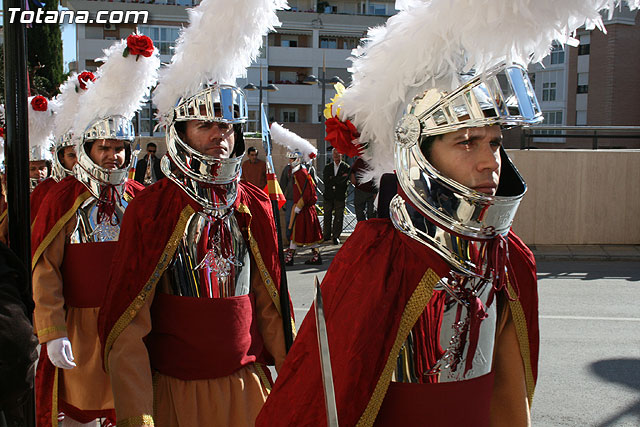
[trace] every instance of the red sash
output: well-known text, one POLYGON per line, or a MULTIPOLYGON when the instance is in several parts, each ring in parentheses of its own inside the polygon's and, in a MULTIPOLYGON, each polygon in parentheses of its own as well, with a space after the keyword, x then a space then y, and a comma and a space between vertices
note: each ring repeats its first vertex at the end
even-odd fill
POLYGON ((68 307, 87 308, 101 306, 105 298, 108 281, 109 270, 118 242, 94 242, 96 243, 66 244, 61 270, 64 285, 63 290, 65 303, 68 307))
POLYGON ((151 365, 156 370, 163 374, 185 380, 209 379, 227 376, 247 365, 257 361, 263 350, 263 341, 258 329, 255 313, 255 298, 253 294, 226 298, 200 298, 176 296, 157 292, 151 308, 152 324, 152 331, 146 339, 151 365))
POLYGON ((489 426, 490 418, 490 405, 494 378, 493 372, 470 380, 452 382, 421 384, 414 384, 391 382, 375 422, 375 426, 422 426, 427 424, 437 426, 462 427, 472 426, 477 427, 489 426))

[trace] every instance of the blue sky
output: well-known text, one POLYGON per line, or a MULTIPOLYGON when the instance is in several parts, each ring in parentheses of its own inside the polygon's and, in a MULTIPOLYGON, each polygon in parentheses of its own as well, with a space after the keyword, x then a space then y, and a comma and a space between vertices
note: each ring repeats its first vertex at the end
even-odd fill
MULTIPOLYGON (((63 49, 64 71, 67 72, 68 70, 68 63, 76 59, 76 50, 75 43, 76 33, 76 29, 74 24, 63 24, 61 30, 62 31, 63 49)), ((64 10, 68 10, 65 8, 60 7, 59 9, 64 10)))

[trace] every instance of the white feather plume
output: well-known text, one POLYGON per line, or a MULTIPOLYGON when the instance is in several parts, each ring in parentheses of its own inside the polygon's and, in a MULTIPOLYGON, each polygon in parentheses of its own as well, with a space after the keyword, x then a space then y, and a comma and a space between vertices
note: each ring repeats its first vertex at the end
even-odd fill
POLYGON ((300 151, 302 154, 305 162, 307 162, 317 155, 317 148, 313 146, 310 142, 304 139, 295 133, 285 128, 276 122, 273 122, 270 127, 270 131, 272 139, 275 143, 285 146, 290 151, 300 151))
POLYGON ((29 133, 29 148, 31 160, 52 160, 51 150, 53 141, 51 140, 54 123, 54 118, 52 110, 50 106, 51 102, 47 99, 47 109, 44 111, 38 111, 34 110, 31 101, 37 97, 33 96, 28 98, 28 111, 29 133))
POLYGON ((158 49, 154 48, 153 54, 149 57, 138 56, 131 54, 126 57, 122 56, 127 44, 126 39, 115 43, 108 49, 104 51, 105 57, 96 60, 105 63, 96 71, 96 81, 86 81, 87 89, 78 102, 78 111, 73 124, 73 129, 77 132, 82 132, 95 121, 114 115, 121 115, 128 119, 132 119, 136 111, 140 109, 145 101, 150 89, 154 86, 157 80, 157 71, 160 65, 158 49))
POLYGON ((73 130, 73 126, 78 109, 80 97, 87 91, 81 89, 78 81, 78 73, 73 72, 69 77, 59 88, 60 92, 51 102, 51 107, 54 113, 55 119, 53 135, 55 141, 69 132, 73 130))
POLYGON ((177 41, 171 63, 160 71, 159 85, 154 92, 153 98, 161 118, 169 115, 179 99, 193 95, 199 91, 204 84, 215 82, 234 85, 236 78, 245 76, 247 67, 257 58, 265 35, 281 24, 276 15, 276 10, 288 8, 286 0, 245 0, 239 1, 217 0, 202 0, 199 6, 188 10, 189 26, 183 29, 177 41))
MULTIPOLYGON (((474 69, 479 73, 503 61, 512 61, 525 65, 542 60, 550 51, 554 40, 564 43, 577 44, 571 33, 584 24, 588 28, 597 27, 605 31, 599 11, 606 9, 611 13, 621 0, 400 0, 395 4, 401 11, 387 20, 386 25, 370 29, 362 45, 352 52, 352 83, 338 102, 343 120, 349 118, 361 133, 361 140, 368 142, 368 147, 362 155, 371 168, 364 178, 378 181, 381 174, 394 171, 394 129, 405 108, 414 96, 432 87, 449 90, 458 86, 458 72, 474 69)), ((640 0, 630 0, 628 4, 633 9, 638 7, 640 0)))

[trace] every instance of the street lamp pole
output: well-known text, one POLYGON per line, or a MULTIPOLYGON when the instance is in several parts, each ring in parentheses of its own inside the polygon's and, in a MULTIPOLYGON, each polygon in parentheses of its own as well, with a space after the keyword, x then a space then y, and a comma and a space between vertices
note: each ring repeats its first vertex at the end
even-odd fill
POLYGON ((323 163, 318 166, 323 168, 326 163, 326 139, 325 141, 326 136, 326 132, 325 121, 326 119, 324 115, 325 102, 326 88, 326 73, 325 52, 323 52, 323 60, 322 75, 321 82, 322 80, 321 111, 321 120, 323 136, 323 153, 322 151, 323 159, 323 163))
MULTIPOLYGON (((259 86, 259 96, 258 113, 260 113, 260 109, 262 105, 263 99, 263 85, 262 68, 262 64, 260 64, 260 68, 259 73, 260 71, 259 86)), ((268 110, 267 112, 267 117, 268 115, 268 110)))

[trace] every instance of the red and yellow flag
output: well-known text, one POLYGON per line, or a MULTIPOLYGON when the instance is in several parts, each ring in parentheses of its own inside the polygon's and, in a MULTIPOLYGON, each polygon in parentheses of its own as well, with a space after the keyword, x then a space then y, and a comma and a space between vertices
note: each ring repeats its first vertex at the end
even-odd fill
POLYGON ((267 186, 263 189, 269 196, 271 200, 276 200, 278 204, 278 209, 282 208, 286 202, 286 198, 282 192, 281 188, 277 179, 275 173, 267 173, 267 186))

